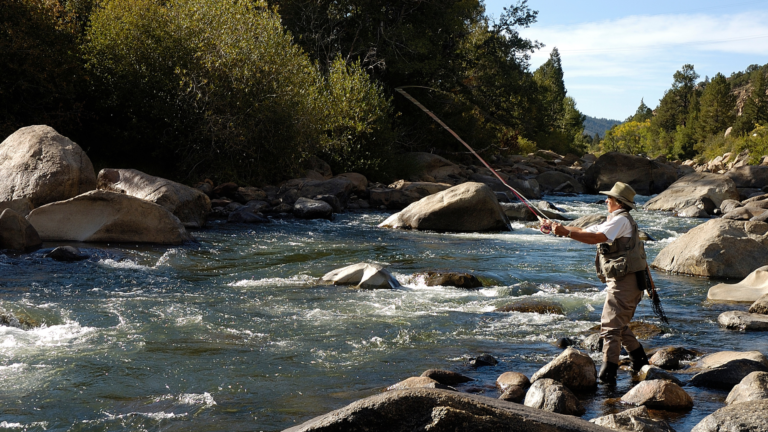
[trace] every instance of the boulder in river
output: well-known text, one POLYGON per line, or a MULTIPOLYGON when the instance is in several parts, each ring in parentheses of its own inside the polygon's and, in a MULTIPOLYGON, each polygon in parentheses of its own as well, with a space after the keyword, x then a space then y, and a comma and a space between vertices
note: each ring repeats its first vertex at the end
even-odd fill
POLYGON ((733 351, 722 351, 710 354, 703 357, 693 366, 697 369, 713 369, 721 366, 733 360, 744 359, 752 360, 762 364, 768 368, 768 358, 759 351, 747 351, 743 352, 733 351))
POLYGON ((525 388, 529 387, 531 383, 529 379, 524 374, 517 372, 505 372, 497 378, 496 382, 496 386, 504 393, 509 387, 514 386, 525 388))
POLYGON ((557 413, 579 416, 586 412, 579 400, 572 391, 561 383, 553 379, 545 378, 536 381, 532 384, 527 393, 524 401, 524 405, 530 407, 552 412, 557 413))
POLYGON ((328 180, 313 180, 305 178, 293 179, 286 182, 280 187, 278 193, 284 203, 292 204, 299 198, 313 198, 319 195, 334 195, 339 201, 343 207, 346 207, 350 195, 354 188, 353 182, 347 178, 343 177, 336 177, 328 180))
POLYGON ((45 205, 32 211, 28 217, 29 222, 34 226, 43 241, 117 242, 172 244, 179 244, 192 239, 179 220, 165 208, 153 203, 123 194, 99 190, 95 190, 70 199, 45 205))
POLYGON ((557 431, 580 432, 609 432, 609 430, 575 417, 546 412, 522 405, 477 395, 437 389, 411 389, 386 392, 357 401, 347 406, 288 429, 283 432, 316 432, 347 431, 386 432, 411 432, 428 430, 441 431, 506 432, 524 431, 529 432, 553 432, 557 431))
POLYGON ((477 277, 468 273, 448 272, 428 271, 425 280, 427 286, 448 286, 471 289, 483 287, 483 285, 477 277))
POLYGON ((731 390, 726 399, 726 404, 730 405, 733 404, 758 400, 768 400, 768 372, 753 372, 748 375, 738 384, 731 390))
POLYGON ((692 205, 679 211, 677 214, 678 217, 689 218, 709 218, 709 214, 702 208, 697 205, 692 205))
POLYGON ((390 185, 386 188, 375 188, 369 189, 369 204, 376 208, 383 208, 394 210, 400 210, 426 197, 445 190, 452 186, 446 183, 418 182, 409 182, 401 180, 390 185))
POLYGON ((756 188, 760 189, 768 185, 768 166, 753 166, 747 165, 745 166, 735 167, 727 171, 724 175, 733 180, 733 181, 738 188, 756 188))
POLYGON ((455 390, 429 377, 420 376, 422 377, 411 377, 390 386, 386 390, 388 391, 421 388, 441 389, 450 390, 455 390))
POLYGON ((621 398, 622 402, 637 405, 642 405, 652 409, 658 409, 672 411, 678 411, 689 410, 694 406, 693 399, 681 387, 673 382, 665 380, 647 380, 641 382, 633 388, 621 398))
POLYGON ((96 188, 96 178, 93 166, 89 158, 79 146, 50 127, 43 124, 21 128, 0 143, 0 202, 24 198, 28 198, 34 208, 49 203, 68 199, 92 190, 96 188))
POLYGON ((557 171, 550 171, 539 174, 536 179, 542 189, 546 191, 553 191, 561 187, 566 182, 574 192, 579 194, 584 193, 584 186, 573 177, 567 174, 557 171))
POLYGON ((718 174, 706 173, 694 173, 682 177, 657 196, 648 201, 643 208, 647 210, 678 211, 697 204, 701 203, 704 198, 711 200, 715 207, 719 207, 722 202, 727 199, 738 200, 739 196, 736 186, 731 179, 718 174))
POLYGON ((663 369, 670 370, 680 369, 682 360, 683 361, 691 360, 696 357, 697 353, 691 350, 681 347, 666 347, 658 349, 650 358, 648 362, 652 365, 657 366, 663 369))
POLYGON ((768 367, 754 360, 742 359, 733 360, 714 368, 698 373, 691 378, 690 384, 697 387, 703 387, 729 390, 744 379, 748 375, 753 372, 768 372, 768 367))
POLYGON ((56 261, 65 262, 74 262, 84 260, 90 257, 81 253, 79 249, 72 246, 61 246, 57 247, 50 252, 44 255, 44 258, 50 258, 56 261))
POLYGON ((740 311, 728 311, 719 315, 718 320, 719 325, 725 328, 743 331, 768 331, 768 315, 756 314, 740 311))
POLYGON ((34 227, 20 214, 9 208, 0 211, 0 249, 20 250, 21 251, 34 249, 40 247, 42 243, 41 239, 34 227))
POLYGON ((588 168, 584 176, 584 182, 588 191, 592 193, 610 190, 616 182, 622 182, 629 185, 640 195, 650 195, 659 193, 665 190, 677 180, 677 169, 667 164, 648 159, 644 157, 615 152, 608 152, 599 157, 595 163, 588 168))
POLYGON ((97 180, 97 189, 121 193, 155 203, 165 208, 177 217, 186 228, 199 228, 205 225, 207 215, 211 212, 211 201, 205 193, 197 189, 159 177, 153 176, 134 169, 106 169, 100 170, 97 180))
POLYGON ((524 401, 526 394, 526 388, 519 386, 513 385, 506 388, 499 397, 500 400, 517 403, 521 403, 524 401))
POLYGON ((731 211, 737 208, 743 207, 742 203, 734 199, 726 199, 720 204, 719 208, 722 214, 727 214, 731 211))
POLYGON ((650 365, 644 365, 638 373, 633 376, 633 381, 640 381, 663 380, 671 381, 680 386, 684 385, 679 379, 670 373, 656 366, 650 365))
POLYGON ((305 219, 332 219, 333 209, 331 205, 324 201, 300 197, 294 204, 293 211, 293 215, 298 218, 305 219))
POLYGON ((675 432, 665 420, 656 420, 650 417, 648 410, 644 405, 639 407, 630 409, 616 414, 609 415, 589 420, 597 425, 618 431, 643 432, 675 432))
POLYGON ((751 305, 749 309, 749 313, 758 314, 768 315, 768 294, 763 294, 751 305))
POLYGON ((473 379, 456 372, 444 370, 436 369, 429 369, 421 374, 421 377, 425 377, 430 378, 442 384, 449 386, 460 384, 471 381, 473 381, 473 379))
POLYGON ((765 412, 768 412, 768 400, 759 400, 733 404, 719 409, 705 418, 694 427, 690 432, 723 432, 727 431, 740 432, 759 432, 768 431, 768 417, 765 412))
POLYGON ((408 206, 402 211, 391 216, 378 227, 439 231, 472 232, 509 230, 509 223, 499 204, 495 195, 491 189, 482 184, 470 182, 455 186, 442 192, 436 193, 408 206))
POLYGON ((453 176, 458 177, 461 173, 461 168, 457 165, 441 156, 435 154, 424 152, 412 152, 404 154, 403 159, 414 165, 416 176, 426 177, 430 177, 440 181, 444 181, 448 180, 453 176))
POLYGON ((359 263, 331 271, 322 277, 323 281, 331 282, 336 285, 356 285, 356 288, 373 289, 385 289, 396 288, 400 286, 399 282, 393 277, 389 271, 382 266, 375 264, 363 263, 359 263))
POLYGON ((669 272, 697 276, 728 278, 744 278, 755 269, 765 264, 764 258, 768 253, 768 223, 748 221, 744 222, 719 219, 713 219, 692 229, 672 242, 661 251, 651 265, 655 268, 669 272))
POLYGON ((735 284, 729 284, 721 283, 710 288, 707 296, 707 300, 716 302, 720 301, 735 302, 752 302, 757 301, 760 297, 768 294, 768 266, 763 266, 757 268, 749 274, 741 281, 735 284))
POLYGON ((504 306, 499 307, 494 310, 497 312, 520 312, 527 313, 550 314, 565 315, 561 305, 554 302, 534 299, 529 299, 527 300, 520 300, 504 306))
POLYGON ((560 382, 567 387, 575 391, 588 390, 594 389, 597 384, 597 374, 595 364, 591 357, 570 346, 562 352, 559 356, 536 372, 531 378, 531 382, 536 383, 539 379, 550 378, 560 382))
POLYGON ((0 202, 0 212, 6 209, 11 209, 20 214, 21 216, 26 217, 33 209, 31 201, 27 198, 20 198, 12 200, 0 202))

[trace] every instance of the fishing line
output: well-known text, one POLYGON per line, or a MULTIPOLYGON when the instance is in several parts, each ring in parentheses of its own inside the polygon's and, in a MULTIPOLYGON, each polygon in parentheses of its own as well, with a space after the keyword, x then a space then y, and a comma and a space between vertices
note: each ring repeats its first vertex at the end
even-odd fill
MULTIPOLYGON (((510 189, 517 198, 538 218, 541 223, 544 220, 552 222, 541 210, 537 208, 519 192, 505 181, 479 154, 457 134, 434 114, 414 98, 406 92, 403 88, 413 87, 431 89, 427 87, 417 86, 402 86, 394 89, 401 94, 427 114, 445 129, 462 144, 487 168, 500 180, 503 185, 510 189)), ((541 231, 547 234, 550 233, 545 230, 543 225, 541 231)))

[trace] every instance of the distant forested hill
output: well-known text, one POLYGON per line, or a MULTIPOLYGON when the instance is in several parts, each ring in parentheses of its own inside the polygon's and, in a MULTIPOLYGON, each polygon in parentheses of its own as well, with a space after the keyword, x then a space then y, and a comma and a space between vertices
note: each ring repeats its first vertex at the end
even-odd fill
POLYGON ((602 118, 595 118, 587 115, 584 124, 584 133, 590 136, 594 137, 595 133, 598 133, 601 138, 605 137, 607 131, 613 126, 622 123, 621 121, 602 118))

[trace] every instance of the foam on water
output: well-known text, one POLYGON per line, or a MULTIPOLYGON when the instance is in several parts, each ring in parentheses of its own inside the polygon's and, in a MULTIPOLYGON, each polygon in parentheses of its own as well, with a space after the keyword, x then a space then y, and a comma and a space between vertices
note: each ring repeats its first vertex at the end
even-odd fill
POLYGON ((0 327, 0 353, 6 354, 14 348, 21 348, 28 349, 32 347, 46 348, 66 346, 74 344, 85 343, 94 334, 96 329, 91 327, 84 327, 76 322, 67 322, 67 323, 48 327, 44 326, 26 330, 10 327, 0 327))
POLYGON ((317 283, 317 278, 305 274, 301 274, 285 278, 274 278, 252 279, 246 279, 228 283, 227 285, 233 287, 260 287, 283 286, 302 286, 313 285, 317 283))
POLYGON ((119 261, 116 261, 112 259, 103 259, 98 261, 98 264, 102 266, 111 268, 129 270, 138 270, 147 271, 152 270, 156 267, 152 267, 138 264, 135 262, 128 259, 124 259, 119 261))

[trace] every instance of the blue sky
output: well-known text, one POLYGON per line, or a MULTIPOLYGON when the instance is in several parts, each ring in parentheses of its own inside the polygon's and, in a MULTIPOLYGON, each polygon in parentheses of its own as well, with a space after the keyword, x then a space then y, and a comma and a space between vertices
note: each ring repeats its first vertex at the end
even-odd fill
MULTIPOLYGON (((557 47, 561 54, 568 95, 574 97, 580 110, 587 115, 622 120, 633 114, 643 98, 648 106, 655 108, 666 90, 671 86, 673 73, 687 63, 693 64, 702 79, 720 72, 727 76, 750 65, 768 63, 768 0, 734 0, 727 4, 721 0, 675 1, 647 0, 643 2, 601 1, 528 0, 528 6, 539 11, 537 23, 520 33, 525 37, 543 42, 546 46, 532 57, 531 64, 533 70, 548 59, 552 47, 557 47)), ((498 17, 504 7, 513 4, 514 0, 485 0, 487 15, 498 17)))

